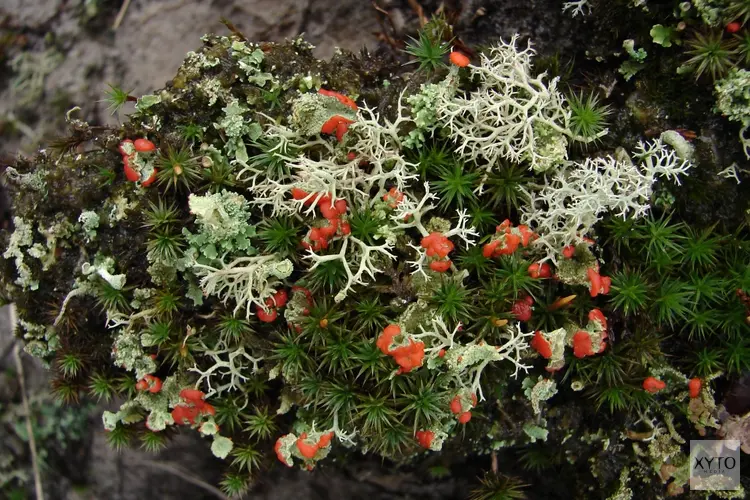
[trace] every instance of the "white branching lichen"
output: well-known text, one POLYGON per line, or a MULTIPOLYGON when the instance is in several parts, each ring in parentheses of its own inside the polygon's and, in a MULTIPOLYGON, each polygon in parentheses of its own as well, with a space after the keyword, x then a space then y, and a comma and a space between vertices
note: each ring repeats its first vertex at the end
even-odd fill
POLYGON ((571 168, 561 169, 545 179, 545 184, 540 191, 525 192, 531 201, 522 208, 522 222, 535 228, 540 237, 533 244, 541 248, 546 254, 543 260, 557 261, 557 256, 564 246, 578 242, 593 230, 595 224, 608 212, 620 217, 642 217, 649 211, 653 185, 658 178, 675 181, 679 185, 679 175, 685 175, 692 166, 689 162, 679 160, 674 151, 666 147, 660 139, 649 142, 640 142, 634 153, 637 164, 627 161, 619 161, 611 156, 586 159, 583 163, 574 163, 571 168))
MULTIPOLYGON (((481 56, 481 65, 470 66, 471 74, 479 80, 479 88, 465 95, 442 96, 437 105, 439 119, 457 144, 455 152, 468 161, 487 164, 487 171, 497 168, 501 159, 527 164, 536 171, 543 171, 560 164, 566 160, 566 137, 571 135, 568 125, 570 114, 562 94, 556 90, 557 78, 545 83, 544 74, 537 77, 532 76, 532 58, 535 53, 529 44, 523 51, 517 48, 517 35, 508 42, 502 41, 481 56)), ((594 140, 575 137, 584 142, 594 140)))
POLYGON ((274 254, 264 256, 240 257, 219 268, 194 262, 192 267, 193 271, 200 279, 200 286, 205 295, 214 295, 220 298, 225 304, 231 300, 235 301, 234 314, 244 307, 246 319, 252 315, 251 308, 254 303, 257 308, 265 308, 265 299, 271 297, 283 280, 292 274, 293 266, 289 259, 279 260, 274 254))
POLYGON ((245 350, 245 346, 235 347, 226 345, 220 342, 216 347, 210 348, 201 343, 202 357, 208 359, 210 364, 204 371, 197 364, 189 370, 198 373, 199 377, 195 385, 199 387, 205 383, 207 389, 205 398, 209 398, 216 394, 220 395, 228 391, 241 391, 243 383, 247 381, 251 375, 259 371, 259 364, 264 358, 253 356, 245 350))
POLYGON ((374 281, 376 274, 384 272, 378 266, 376 256, 384 257, 390 261, 396 258, 390 251, 393 247, 393 243, 388 241, 375 245, 370 245, 350 234, 344 240, 337 254, 319 255, 309 249, 307 257, 314 262, 308 270, 312 271, 322 263, 337 260, 341 262, 347 277, 347 282, 335 296, 334 300, 340 303, 347 296, 352 287, 357 284, 367 284, 365 274, 374 281))
POLYGON ((411 335, 412 340, 424 342, 425 346, 425 355, 428 359, 428 368, 437 366, 435 361, 441 350, 445 350, 442 358, 458 387, 469 390, 472 394, 477 394, 481 402, 485 400, 481 386, 481 377, 485 368, 490 364, 497 361, 510 361, 514 366, 514 371, 511 377, 516 378, 522 369, 526 373, 531 366, 522 362, 525 353, 529 348, 528 338, 534 336, 533 332, 529 333, 522 332, 517 322, 507 328, 504 337, 506 342, 499 346, 494 346, 481 341, 472 341, 466 344, 461 344, 455 341, 455 336, 460 329, 457 325, 453 330, 449 329, 442 318, 438 315, 431 319, 430 328, 420 325, 421 333, 411 335))

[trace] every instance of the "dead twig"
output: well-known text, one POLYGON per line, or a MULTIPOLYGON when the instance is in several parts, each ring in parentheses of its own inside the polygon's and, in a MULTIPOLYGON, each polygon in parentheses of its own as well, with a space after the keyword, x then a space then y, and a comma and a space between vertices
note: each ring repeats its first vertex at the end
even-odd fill
POLYGON ((122 22, 132 0, 124 0, 122 5, 113 24, 112 28, 115 32, 117 30, 122 22))
POLYGON ((202 488, 222 500, 228 500, 227 496, 223 494, 220 490, 204 481, 185 471, 178 466, 169 462, 165 462, 143 459, 138 459, 134 461, 137 465, 142 465, 150 469, 156 468, 168 473, 172 474, 184 480, 202 488))
POLYGON ((24 370, 20 354, 20 344, 16 342, 13 352, 22 400, 25 417, 25 424, 28 437, 35 487, 35 495, 37 500, 44 500, 42 484, 40 471, 38 463, 37 451, 31 418, 31 412, 29 402, 26 394, 24 370))
POLYGON ((424 11, 422 7, 417 0, 408 0, 409 5, 418 17, 420 23, 420 27, 423 27, 428 21, 427 17, 425 16, 424 11))
POLYGON ((247 42, 248 40, 246 37, 232 22, 225 18, 221 18, 220 21, 224 25, 243 42, 247 42))
MULTIPOLYGON (((395 50, 399 50, 400 47, 397 41, 387 33, 387 29, 384 22, 382 17, 379 14, 378 21, 381 27, 382 32, 380 34, 383 40, 391 46, 395 50)), ((387 19, 390 24, 392 32, 396 34, 397 30, 394 22, 388 11, 379 6, 375 0, 373 0, 372 3, 374 9, 379 13, 383 15, 387 19)))

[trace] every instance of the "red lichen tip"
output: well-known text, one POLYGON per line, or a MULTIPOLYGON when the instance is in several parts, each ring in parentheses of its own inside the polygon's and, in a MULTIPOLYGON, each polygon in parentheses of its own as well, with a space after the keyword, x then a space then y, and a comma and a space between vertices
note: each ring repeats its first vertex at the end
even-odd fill
POLYGON ((459 67, 465 67, 469 65, 470 61, 469 57, 462 53, 454 50, 450 55, 450 59, 451 63, 459 67))
POLYGON ((133 143, 134 147, 137 152, 150 152, 155 150, 156 148, 155 144, 149 140, 144 138, 139 138, 141 139, 136 139, 133 143))
POLYGON ((695 398, 699 397, 701 390, 702 386, 702 382, 700 378, 691 378, 688 383, 689 394, 691 398, 695 398))
POLYGON ((584 358, 584 357, 596 354, 593 350, 591 337, 588 332, 580 330, 574 334, 573 339, 574 356, 578 358, 584 358))
POLYGON ((725 28, 728 33, 732 34, 737 32, 741 29, 741 25, 740 23, 735 21, 736 22, 731 22, 727 24, 725 28))
POLYGON ((434 438, 434 432, 427 430, 420 430, 415 433, 415 436, 418 442, 422 447, 426 449, 430 449, 432 442, 434 438))
POLYGON ((537 330, 530 344, 532 348, 538 352, 543 358, 547 359, 551 358, 552 354, 552 348, 549 342, 544 337, 541 332, 537 330))
POLYGON ((666 388, 666 383, 652 376, 649 376, 644 380, 642 385, 644 390, 648 391, 648 392, 653 394, 658 392, 666 388))

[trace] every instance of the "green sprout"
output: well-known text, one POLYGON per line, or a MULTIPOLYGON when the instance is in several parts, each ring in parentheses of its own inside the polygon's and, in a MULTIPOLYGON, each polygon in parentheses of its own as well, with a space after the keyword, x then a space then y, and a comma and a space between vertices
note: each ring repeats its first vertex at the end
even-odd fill
POLYGON ((114 395, 115 389, 114 381, 103 374, 95 374, 90 377, 88 389, 90 395, 100 401, 104 399, 105 403, 110 401, 114 395))
POLYGON ((574 136, 581 138, 587 141, 594 141, 598 140, 607 127, 607 118, 611 113, 611 109, 609 105, 600 105, 598 96, 593 92, 586 95, 582 92, 576 94, 574 93, 568 96, 568 106, 571 112, 569 124, 570 129, 574 136))
POLYGON ((252 444, 246 444, 248 445, 234 447, 231 453, 234 458, 231 465, 240 469, 244 469, 247 473, 251 473, 259 468, 261 462, 262 454, 252 444))
POLYGON ((133 434, 131 429, 119 423, 114 429, 107 433, 106 437, 108 445, 114 450, 119 453, 125 448, 129 447, 133 434))
POLYGON ((471 491, 469 496, 469 500, 522 500, 528 498, 523 490, 529 486, 517 478, 510 476, 487 472, 480 480, 480 485, 471 491))
POLYGON ((172 189, 176 190, 181 187, 189 191, 193 191, 197 183, 201 177, 201 170, 198 162, 198 158, 193 156, 192 151, 187 147, 183 147, 176 149, 170 146, 165 152, 161 152, 156 160, 155 165, 158 170, 157 175, 157 182, 160 186, 164 186, 165 191, 168 192, 172 189))
POLYGON ((440 199, 438 206, 443 210, 447 210, 455 204, 458 208, 462 208, 466 205, 476 203, 476 196, 473 190, 480 178, 480 173, 471 171, 462 163, 456 162, 449 166, 438 166, 435 171, 435 175, 439 178, 433 184, 440 199))
POLYGON ((717 80, 726 74, 733 65, 733 57, 736 53, 736 40, 723 38, 722 30, 715 30, 705 34, 697 32, 692 39, 685 42, 689 49, 685 52, 692 57, 680 67, 680 71, 692 71, 695 75, 696 81, 704 74, 709 74, 712 80, 717 80))
POLYGON ((76 377, 83 367, 83 363, 82 359, 78 356, 74 354, 69 353, 62 356, 58 361, 58 366, 62 373, 65 378, 72 378, 76 377))
POLYGON ((121 88, 108 83, 109 89, 105 91, 105 99, 102 101, 108 103, 107 109, 110 111, 110 115, 114 115, 123 107, 126 102, 136 102, 137 98, 129 94, 133 91, 125 91, 121 88))
POLYGON ((412 38, 403 51, 416 59, 408 64, 419 63, 419 70, 434 71, 441 67, 446 66, 444 58, 450 51, 450 44, 438 38, 431 36, 424 30, 419 32, 418 39, 412 38))
POLYGON ((148 430, 140 434, 139 439, 141 443, 141 448, 147 452, 153 454, 155 454, 163 450, 167 445, 167 438, 164 433, 148 431, 148 430))

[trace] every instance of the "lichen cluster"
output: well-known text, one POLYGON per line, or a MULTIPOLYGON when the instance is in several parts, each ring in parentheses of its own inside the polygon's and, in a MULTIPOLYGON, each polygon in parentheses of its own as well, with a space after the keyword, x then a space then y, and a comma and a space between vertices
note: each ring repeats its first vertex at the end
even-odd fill
MULTIPOLYGON (((73 135, 61 150, 45 150, 7 170, 15 227, 2 232, 2 297, 16 303, 27 351, 56 369, 55 392, 70 402, 86 391, 100 399, 120 395, 120 405, 102 417, 111 442, 120 446, 137 434, 152 450, 179 427, 194 427, 211 442, 213 454, 228 461, 224 489, 235 495, 275 462, 311 469, 354 451, 371 452, 401 464, 420 459, 422 453, 483 454, 518 449, 530 463, 574 462, 592 443, 615 456, 609 462, 591 457, 591 474, 613 498, 629 498, 642 478, 653 492, 686 485, 684 443, 700 429, 722 429, 711 386, 723 374, 731 379, 750 366, 747 335, 748 245, 741 228, 692 227, 664 212, 658 197, 670 197, 700 166, 682 132, 674 130, 595 151, 607 132, 602 108, 582 127, 581 109, 597 107, 597 98, 569 103, 555 79, 534 70, 534 50, 513 36, 473 58, 452 56, 449 68, 430 50, 410 51, 433 59, 411 74, 383 76, 388 65, 379 58, 338 53, 331 62, 316 61, 302 39, 282 44, 253 44, 235 35, 204 37, 204 48, 187 56, 175 79, 162 91, 141 98, 123 127, 103 130, 69 117, 73 135), (714 349, 705 341, 721 330, 721 348, 714 349)), ((720 87, 720 107, 744 98, 727 82, 720 87)), ((434 43, 434 23, 414 43, 434 43)), ((731 419, 723 432, 738 433, 742 425, 731 419)), ((569 2, 569 8, 584 13, 585 2, 569 2)))

